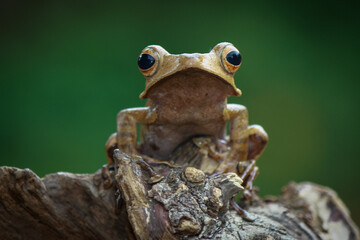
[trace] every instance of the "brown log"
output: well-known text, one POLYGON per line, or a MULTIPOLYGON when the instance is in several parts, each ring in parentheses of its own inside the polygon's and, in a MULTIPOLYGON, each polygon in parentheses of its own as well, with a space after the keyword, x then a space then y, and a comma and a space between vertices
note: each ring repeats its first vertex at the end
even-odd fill
MULTIPOLYGON (((254 222, 246 221, 233 210, 229 202, 233 195, 241 191, 241 179, 234 173, 211 175, 203 172, 216 164, 203 150, 190 153, 192 161, 184 162, 179 166, 158 165, 153 168, 165 177, 155 182, 149 181, 151 176, 141 164, 138 157, 132 157, 118 151, 114 154, 115 166, 112 185, 105 181, 101 169, 93 174, 76 174, 60 172, 48 175, 41 179, 29 169, 20 169, 12 167, 0 167, 0 239, 243 239, 359 239, 358 229, 351 219, 348 211, 335 192, 328 188, 311 183, 291 183, 284 188, 281 196, 262 199, 256 197, 252 201, 241 199, 239 204, 255 218, 254 222), (212 163, 207 166, 199 159, 200 155, 212 163), (121 191, 116 195, 116 188, 121 191)), ((172 157, 172 163, 182 161, 185 155, 178 152, 172 157)), ((189 153, 193 150, 191 146, 185 144, 183 148, 189 153)))
POLYGON ((118 215, 115 214, 115 204, 114 189, 104 190, 100 171, 94 174, 79 174, 65 173, 61 172, 48 175, 41 179, 33 172, 28 169, 20 169, 12 167, 0 167, 0 239, 115 239, 131 239, 132 233, 130 229, 125 211, 118 215))

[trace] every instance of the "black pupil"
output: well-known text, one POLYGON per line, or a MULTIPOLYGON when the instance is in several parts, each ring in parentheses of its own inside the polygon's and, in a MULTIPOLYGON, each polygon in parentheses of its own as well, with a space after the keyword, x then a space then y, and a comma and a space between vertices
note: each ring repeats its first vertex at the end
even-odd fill
POLYGON ((226 59, 229 63, 236 66, 240 65, 241 61, 241 56, 239 52, 237 51, 232 51, 227 54, 226 59))
POLYGON ((149 69, 150 68, 154 65, 155 61, 155 58, 152 56, 148 54, 141 54, 139 57, 138 61, 138 65, 140 69, 145 70, 149 69))

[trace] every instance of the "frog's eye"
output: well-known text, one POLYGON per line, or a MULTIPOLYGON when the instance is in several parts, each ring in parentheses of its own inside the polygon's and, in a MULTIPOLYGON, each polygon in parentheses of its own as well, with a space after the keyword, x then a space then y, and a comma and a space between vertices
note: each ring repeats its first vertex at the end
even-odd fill
POLYGON ((159 55, 154 49, 150 48, 145 48, 140 55, 138 59, 138 66, 140 71, 147 77, 148 77, 154 74, 156 70, 159 63, 159 55))
POLYGON ((221 61, 223 66, 227 72, 231 73, 235 73, 240 66, 241 64, 241 55, 239 51, 233 46, 232 45, 229 45, 225 46, 221 54, 221 61))

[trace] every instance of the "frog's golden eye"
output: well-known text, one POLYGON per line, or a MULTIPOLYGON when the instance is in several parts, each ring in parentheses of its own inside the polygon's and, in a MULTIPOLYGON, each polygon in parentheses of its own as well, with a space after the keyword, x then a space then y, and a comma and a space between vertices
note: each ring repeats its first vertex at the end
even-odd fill
POLYGON ((241 64, 241 55, 239 51, 233 46, 232 45, 229 45, 225 46, 221 54, 221 61, 223 66, 227 72, 231 73, 235 73, 240 66, 241 64))
POLYGON ((138 66, 140 71, 147 77, 148 77, 154 74, 159 64, 159 55, 154 49, 150 48, 145 48, 140 55, 138 59, 138 66))

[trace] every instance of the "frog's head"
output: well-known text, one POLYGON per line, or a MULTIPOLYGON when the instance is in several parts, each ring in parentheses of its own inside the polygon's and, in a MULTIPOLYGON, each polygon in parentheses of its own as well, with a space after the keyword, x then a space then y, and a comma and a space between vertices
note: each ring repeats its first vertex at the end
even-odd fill
POLYGON ((234 75, 241 64, 241 57, 240 52, 230 43, 224 42, 216 45, 209 53, 205 54, 194 53, 192 54, 181 54, 177 55, 169 54, 163 47, 156 45, 151 45, 145 48, 141 53, 138 60, 138 66, 140 70, 146 78, 146 86, 144 91, 140 95, 141 99, 147 98, 148 91, 154 87, 158 83, 164 79, 175 78, 183 79, 184 75, 189 76, 193 73, 204 75, 208 78, 213 78, 220 79, 230 85, 233 92, 229 95, 240 96, 242 92, 236 86, 234 80, 234 75))

